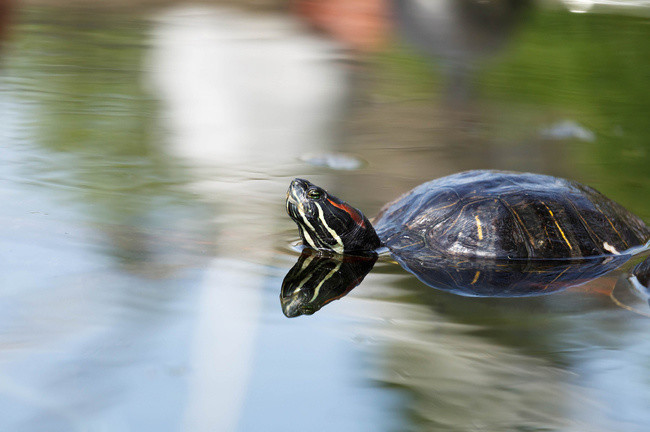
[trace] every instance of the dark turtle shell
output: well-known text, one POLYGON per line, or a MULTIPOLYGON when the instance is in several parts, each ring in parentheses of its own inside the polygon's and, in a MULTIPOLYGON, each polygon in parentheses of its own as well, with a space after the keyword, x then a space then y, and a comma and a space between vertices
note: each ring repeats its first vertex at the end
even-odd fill
POLYGON ((570 259, 623 254, 633 248, 644 245, 650 237, 650 231, 642 220, 592 188, 567 180, 543 175, 494 171, 469 171, 434 180, 421 185, 384 207, 375 219, 374 227, 382 242, 402 264, 407 267, 417 267, 415 261, 432 261, 450 256, 489 259, 570 259))

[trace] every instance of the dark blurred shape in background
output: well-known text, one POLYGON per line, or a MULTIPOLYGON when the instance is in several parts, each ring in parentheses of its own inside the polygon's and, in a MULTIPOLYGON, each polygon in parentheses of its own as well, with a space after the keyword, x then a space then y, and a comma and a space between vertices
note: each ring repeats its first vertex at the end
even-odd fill
POLYGON ((471 74, 477 61, 493 55, 501 49, 511 36, 513 30, 522 18, 530 2, 526 0, 392 0, 391 4, 393 9, 395 22, 399 32, 406 40, 424 54, 439 62, 447 81, 446 85, 449 98, 457 100, 465 100, 471 95, 471 74))
POLYGON ((292 9, 307 22, 350 48, 363 52, 379 51, 386 48, 392 38, 398 37, 398 41, 412 46, 442 68, 448 98, 460 102, 470 98, 472 91, 471 76, 477 62, 494 55, 502 49, 531 5, 530 0, 361 0, 352 2, 344 0, 321 1, 315 0, 295 0, 292 9))
POLYGON ((0 0, 0 51, 2 48, 8 35, 8 29, 10 22, 12 6, 12 0, 0 0))

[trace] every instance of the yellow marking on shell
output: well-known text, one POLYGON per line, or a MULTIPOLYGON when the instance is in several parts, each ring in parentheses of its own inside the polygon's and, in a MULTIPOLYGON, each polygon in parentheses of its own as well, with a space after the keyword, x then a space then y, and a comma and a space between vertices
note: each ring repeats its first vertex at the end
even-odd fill
POLYGON ((613 229, 624 244, 626 248, 629 248, 629 246, 627 242, 616 228, 613 223, 607 215, 606 215, 599 209, 601 213, 606 219, 609 223, 612 228, 613 229))
POLYGON ((480 272, 481 271, 477 270, 473 279, 470 285, 474 285, 478 280, 480 275, 480 272))
POLYGON ((544 286, 543 290, 544 290, 548 289, 549 285, 553 284, 554 282, 564 275, 564 273, 568 271, 571 267, 572 266, 567 266, 564 270, 551 281, 546 285, 544 286))
POLYGON ((476 225, 477 223, 478 236, 479 240, 481 240, 483 239, 483 235, 482 226, 479 218, 478 215, 475 215, 476 225))
POLYGON ((555 225, 566 243, 570 250, 573 250, 573 248, 564 232, 560 226, 551 209, 545 204, 544 204, 553 220, 555 225))
POLYGON ((456 224, 463 212, 465 208, 466 207, 470 204, 475 203, 473 202, 469 203, 468 203, 461 208, 455 218, 453 222, 450 223, 452 224, 447 224, 447 228, 440 234, 443 236, 456 224))
MULTIPOLYGON (((581 214, 580 210, 576 206, 573 202, 569 200, 568 202, 572 207, 574 209, 575 213, 580 219, 583 226, 586 230, 590 236, 592 241, 597 244, 601 243, 602 241, 600 237, 589 225, 588 223, 581 214)), ((604 214, 602 215, 607 217, 604 214)), ((599 210, 602 213, 603 212, 599 210)))
POLYGON ((516 210, 511 206, 507 206, 511 211, 514 215, 518 221, 520 225, 528 237, 531 246, 535 248, 535 241, 533 236, 532 236, 523 222, 523 221, 516 210))

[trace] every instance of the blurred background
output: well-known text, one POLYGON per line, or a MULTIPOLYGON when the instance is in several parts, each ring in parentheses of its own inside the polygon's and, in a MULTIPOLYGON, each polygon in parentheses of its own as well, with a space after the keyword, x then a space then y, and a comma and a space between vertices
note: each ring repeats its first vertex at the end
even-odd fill
POLYGON ((306 177, 372 216, 388 201, 424 181, 467 169, 505 169, 558 175, 591 185, 650 222, 650 0, 251 0, 198 2, 161 0, 0 0, 0 431, 599 431, 644 432, 650 422, 650 327, 646 299, 632 296, 621 306, 609 297, 625 277, 621 272, 559 294, 521 299, 466 298, 428 288, 393 263, 380 261, 357 289, 312 316, 285 319, 278 300, 282 280, 297 258, 297 232, 284 207, 285 192, 292 177, 306 177))

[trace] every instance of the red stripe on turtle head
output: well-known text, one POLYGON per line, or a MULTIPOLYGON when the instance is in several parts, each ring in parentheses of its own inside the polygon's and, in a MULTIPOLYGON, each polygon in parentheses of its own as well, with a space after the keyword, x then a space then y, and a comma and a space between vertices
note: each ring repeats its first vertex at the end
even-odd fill
POLYGON ((328 198, 327 201, 334 206, 348 213, 357 225, 365 229, 365 224, 363 216, 360 215, 358 211, 357 211, 352 207, 345 203, 337 203, 328 198))

